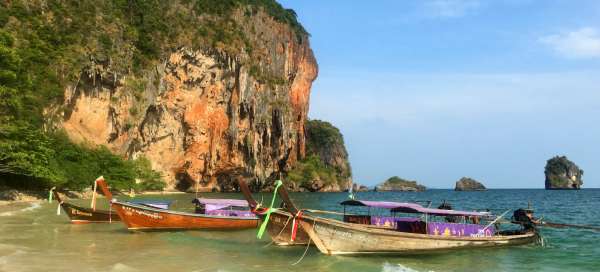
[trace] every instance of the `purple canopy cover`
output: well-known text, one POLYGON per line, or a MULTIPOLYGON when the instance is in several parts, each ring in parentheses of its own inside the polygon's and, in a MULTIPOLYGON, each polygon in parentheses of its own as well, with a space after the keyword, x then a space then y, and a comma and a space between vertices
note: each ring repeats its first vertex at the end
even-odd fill
POLYGON ((389 202, 387 201, 374 201, 352 200, 348 200, 341 203, 342 205, 361 206, 365 206, 377 208, 392 209, 392 211, 412 213, 420 213, 436 215, 444 216, 448 215, 465 216, 474 216, 481 217, 490 216, 490 212, 474 212, 464 211, 446 210, 440 209, 426 208, 418 204, 414 203, 389 202))
POLYGON ((206 208, 207 211, 218 210, 228 207, 232 206, 239 207, 249 207, 247 201, 243 200, 231 199, 212 199, 202 198, 198 198, 193 202, 203 204, 207 207, 206 208))

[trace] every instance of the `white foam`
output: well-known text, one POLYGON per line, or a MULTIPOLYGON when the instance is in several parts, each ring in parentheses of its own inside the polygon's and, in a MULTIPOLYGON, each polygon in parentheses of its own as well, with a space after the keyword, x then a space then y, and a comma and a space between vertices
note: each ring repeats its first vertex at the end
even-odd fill
POLYGON ((120 263, 116 263, 115 266, 114 264, 110 270, 112 272, 134 272, 141 271, 130 266, 120 263))
POLYGON ((0 213, 0 216, 12 216, 18 213, 30 211, 37 209, 41 207, 41 204, 37 202, 33 202, 30 206, 16 211, 11 211, 0 213))
POLYGON ((405 266, 401 264, 392 264, 385 262, 387 263, 384 263, 382 268, 382 272, 418 272, 418 270, 413 269, 409 267, 405 266))
MULTIPOLYGON (((21 270, 21 267, 18 266, 13 263, 14 259, 18 258, 22 255, 26 254, 27 252, 23 250, 19 249, 18 249, 11 253, 6 255, 0 256, 0 271, 11 271, 15 272, 21 270)), ((15 248, 17 248, 16 245, 15 248)), ((11 245, 6 245, 9 246, 11 245)))

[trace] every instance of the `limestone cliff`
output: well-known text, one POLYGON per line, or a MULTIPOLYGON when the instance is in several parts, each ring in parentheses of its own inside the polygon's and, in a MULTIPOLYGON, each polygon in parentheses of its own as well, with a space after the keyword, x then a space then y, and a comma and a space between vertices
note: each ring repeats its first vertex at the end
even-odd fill
POLYGON ((557 156, 548 160, 545 169, 545 189, 580 189, 583 184, 582 178, 584 171, 571 161, 565 156, 557 156))
MULTIPOLYGON (((111 150, 128 158, 144 156, 150 160, 154 169, 160 170, 168 184, 168 189, 194 190, 197 183, 200 191, 230 191, 236 187, 235 178, 246 178, 256 186, 263 187, 305 156, 305 129, 311 85, 317 74, 317 64, 309 45, 308 36, 287 18, 282 19, 267 11, 273 6, 257 7, 241 4, 232 6, 227 16, 217 12, 202 15, 188 12, 184 1, 174 1, 165 13, 175 19, 182 17, 195 25, 184 27, 168 40, 168 46, 160 45, 157 59, 147 62, 139 73, 121 71, 122 62, 130 61, 126 51, 121 52, 123 59, 114 59, 91 54, 82 57, 91 59, 78 78, 65 88, 64 103, 46 109, 48 117, 60 116, 51 126, 64 129, 72 140, 108 146, 111 150), (219 33, 223 28, 230 29, 231 38, 222 38, 219 33), (204 28, 205 32, 187 32, 204 28), (195 34, 206 38, 194 40, 195 34)), ((124 50, 129 46, 121 44, 116 50, 124 50)), ((122 42, 116 34, 113 43, 122 42)))
POLYGON ((306 129, 306 158, 299 161, 287 175, 286 177, 290 182, 291 190, 322 191, 320 192, 344 191, 348 190, 352 183, 351 170, 347 152, 341 132, 329 122, 318 120, 308 120, 305 125, 306 129))

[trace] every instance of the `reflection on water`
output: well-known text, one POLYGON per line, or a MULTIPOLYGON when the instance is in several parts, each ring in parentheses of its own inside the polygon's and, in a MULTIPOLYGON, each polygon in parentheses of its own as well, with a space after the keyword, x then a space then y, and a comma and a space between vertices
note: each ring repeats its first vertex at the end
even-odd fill
MULTIPOLYGON (((255 229, 229 232, 219 231, 166 232, 128 232, 122 223, 79 225, 69 224, 66 215, 56 216, 56 203, 30 204, 19 203, 7 206, 0 206, 0 271, 304 271, 525 271, 562 271, 566 270, 595 271, 600 264, 600 248, 595 246, 600 240, 600 234, 589 231, 546 229, 542 232, 548 244, 543 248, 536 245, 496 249, 458 251, 442 254, 407 256, 371 256, 367 257, 325 256, 312 247, 300 264, 292 266, 303 254, 305 247, 280 247, 269 245, 269 239, 257 240, 255 229)), ((482 192, 456 192, 448 190, 431 190, 423 193, 358 193, 360 199, 403 201, 432 200, 436 204, 443 200, 449 201, 458 209, 489 209, 499 214, 507 209, 527 206, 528 201, 532 202, 538 216, 543 215, 546 219, 559 222, 600 225, 600 190, 562 191, 527 190, 493 190, 482 192)), ((346 193, 296 193, 291 196, 301 207, 342 211, 338 203, 346 198, 346 193)), ((177 210, 185 210, 194 195, 172 195, 163 197, 175 200, 177 210)), ((240 194, 202 194, 207 197, 241 198, 240 194)), ((75 201, 83 205, 89 205, 89 201, 75 201)), ((265 193, 264 198, 266 203, 270 196, 265 193)))

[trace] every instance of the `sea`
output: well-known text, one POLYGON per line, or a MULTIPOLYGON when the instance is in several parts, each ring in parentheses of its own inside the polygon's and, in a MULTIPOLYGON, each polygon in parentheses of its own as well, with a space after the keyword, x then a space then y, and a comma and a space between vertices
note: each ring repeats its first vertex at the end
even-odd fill
MULTIPOLYGON (((114 272, 183 271, 297 271, 306 272, 329 271, 587 271, 600 271, 600 233, 581 229, 542 229, 543 244, 488 249, 466 250, 432 254, 399 256, 325 256, 312 246, 281 247, 271 244, 268 235, 257 240, 257 229, 237 231, 195 231, 129 232, 122 223, 76 225, 70 224, 65 214, 58 215, 56 202, 18 203, 0 206, 0 271, 110 271, 114 272)), ((473 210, 489 210, 499 215, 509 209, 531 206, 535 211, 535 215, 547 221, 573 224, 600 225, 600 189, 586 189, 575 191, 549 191, 538 189, 496 189, 474 192, 456 192, 452 190, 433 189, 422 192, 361 192, 356 194, 356 199, 373 200, 432 202, 434 207, 444 200, 453 205, 454 209, 473 210)), ((294 193, 290 195, 299 207, 324 210, 343 211, 340 202, 348 198, 347 193, 294 193)), ((159 196, 142 196, 135 199, 173 199, 173 208, 177 210, 192 210, 193 193, 159 196)), ((201 197, 216 198, 242 198, 241 194, 227 193, 202 193, 201 197)), ((272 196, 269 192, 254 196, 266 204, 272 196)), ((72 200, 82 205, 90 205, 89 200, 72 200)), ((98 207, 107 207, 106 199, 102 200, 98 207)))

